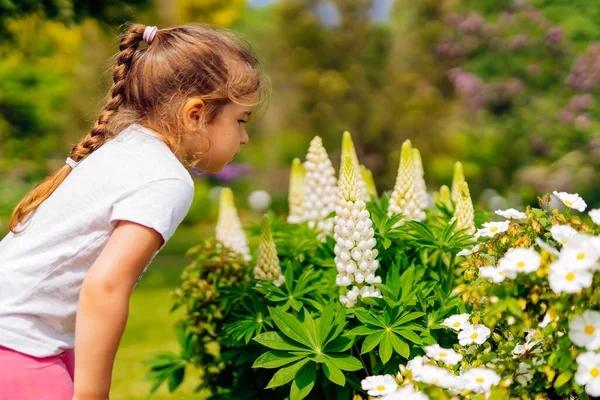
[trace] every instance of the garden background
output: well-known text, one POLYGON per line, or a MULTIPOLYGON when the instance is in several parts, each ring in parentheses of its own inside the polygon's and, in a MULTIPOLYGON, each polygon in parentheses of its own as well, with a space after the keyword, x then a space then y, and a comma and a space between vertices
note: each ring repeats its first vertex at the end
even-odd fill
MULTIPOLYGON (((9 216, 21 197, 50 172, 61 166, 71 149, 95 119, 111 81, 111 58, 116 51, 123 22, 132 21, 163 27, 186 22, 206 22, 238 30, 256 49, 271 85, 270 102, 255 112, 248 126, 250 142, 232 165, 217 176, 191 171, 197 189, 191 210, 179 229, 154 262, 133 295, 128 325, 116 360, 111 399, 144 399, 150 384, 141 380, 147 368, 139 363, 156 351, 177 349, 168 294, 179 282, 179 273, 187 263, 186 250, 214 232, 217 204, 215 187, 232 186, 243 221, 257 220, 262 210, 253 210, 247 200, 252 191, 263 190, 271 194, 273 211, 287 213, 287 194, 291 160, 304 154, 313 135, 320 135, 337 169, 339 162, 341 132, 351 131, 361 162, 372 170, 379 192, 393 188, 402 143, 408 138, 421 152, 430 192, 451 181, 454 162, 461 160, 477 208, 490 210, 536 204, 536 196, 555 190, 581 194, 591 208, 600 206, 599 175, 594 172, 600 162, 600 107, 595 96, 600 86, 600 4, 582 0, 447 1, 435 0, 253 0, 188 0, 82 1, 74 0, 14 1, 0 2, 0 235, 6 235, 9 216)), ((189 381, 171 395, 164 387, 153 396, 157 399, 196 399, 189 381)))

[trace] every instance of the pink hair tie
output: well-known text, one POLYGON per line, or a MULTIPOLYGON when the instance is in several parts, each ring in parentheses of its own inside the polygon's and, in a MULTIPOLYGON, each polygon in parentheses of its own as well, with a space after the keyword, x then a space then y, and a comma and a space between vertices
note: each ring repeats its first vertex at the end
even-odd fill
POLYGON ((147 26, 144 31, 143 36, 143 40, 149 45, 151 44, 158 30, 159 29, 155 26, 147 26))

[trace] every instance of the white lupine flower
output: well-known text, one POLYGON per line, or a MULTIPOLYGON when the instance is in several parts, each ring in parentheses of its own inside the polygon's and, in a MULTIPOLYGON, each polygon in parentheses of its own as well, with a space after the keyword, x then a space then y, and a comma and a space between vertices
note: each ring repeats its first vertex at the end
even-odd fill
POLYGON ((490 391, 492 386, 497 386, 500 382, 500 376, 494 371, 487 368, 480 367, 476 368, 472 368, 462 373, 461 376, 464 382, 466 389, 481 393, 490 391))
POLYGON ((270 220, 267 214, 263 218, 261 236, 259 246, 257 263, 253 271, 255 279, 269 280, 277 286, 281 286, 285 282, 285 278, 281 270, 279 259, 277 253, 276 246, 273 240, 270 225, 270 220))
POLYGON ((582 269, 595 268, 600 257, 600 249, 598 249, 595 242, 596 238, 593 236, 585 234, 579 234, 570 240, 568 244, 563 247, 559 256, 559 261, 566 263, 575 268, 582 269))
POLYGON ((471 325, 462 330, 458 335, 459 343, 462 347, 473 343, 479 344, 483 344, 489 337, 491 333, 490 329, 485 326, 486 325, 478 324, 476 325, 471 325))
POLYGON ((590 287, 592 283, 593 277, 591 272, 585 269, 578 268, 570 263, 562 261, 560 259, 551 263, 548 279, 550 288, 557 294, 563 293, 578 293, 584 288, 590 287))
MULTIPOLYGON (((351 158, 347 155, 343 161, 340 177, 339 198, 334 219, 334 238, 336 242, 334 249, 335 255, 335 262, 338 273, 336 277, 336 285, 345 287, 355 282, 360 290, 360 296, 369 297, 377 297, 381 295, 378 290, 363 288, 370 283, 381 283, 381 278, 374 275, 379 266, 377 258, 378 253, 375 248, 376 242, 369 213, 366 209, 366 204, 360 197, 356 177, 351 158)), ((352 306, 352 300, 345 304, 352 306)), ((344 297, 348 298, 348 294, 344 297)))
POLYGON ((324 240, 327 234, 331 234, 333 227, 333 223, 332 219, 324 219, 335 210, 338 193, 334 168, 325 148, 323 147, 322 140, 319 136, 315 136, 311 141, 304 165, 305 172, 304 183, 304 195, 302 207, 304 211, 303 220, 308 221, 309 227, 319 232, 319 239, 324 240))
POLYGON ((456 256, 467 256, 478 252, 482 249, 483 245, 483 243, 479 243, 470 249, 465 249, 456 254, 458 255, 456 256))
POLYGON ((380 397, 381 400, 429 400, 428 396, 422 392, 416 391, 413 385, 410 384, 405 386, 390 394, 380 397))
POLYGON ((424 172, 421 155, 418 149, 412 148, 412 153, 414 176, 414 181, 416 186, 416 190, 419 203, 423 209, 428 208, 429 204, 429 196, 427 192, 426 183, 424 177, 424 172))
POLYGON ((540 266, 541 256, 532 248, 510 248, 499 261, 498 266, 508 272, 508 271, 519 273, 528 273, 536 271, 540 266))
POLYGON ((503 221, 501 222, 491 222, 483 223, 483 228, 478 230, 475 235, 477 237, 493 237, 498 234, 504 232, 508 230, 510 223, 509 221, 503 221))
POLYGON ((600 225, 600 209, 592 209, 588 214, 596 225, 600 225))
POLYGON ((360 291, 360 294, 361 298, 372 297, 381 298, 383 297, 381 293, 377 288, 369 286, 363 286, 360 291))
POLYGON ((508 219, 524 219, 526 218, 526 214, 517 210, 513 208, 509 208, 511 209, 503 210, 497 210, 496 209, 495 214, 499 215, 508 219))
POLYGON ((585 387, 585 392, 592 397, 596 397, 600 396, 600 354, 593 352, 586 352, 577 356, 576 360, 578 367, 575 377, 576 383, 585 387))
POLYGON ((341 303, 345 305, 346 307, 350 308, 354 307, 357 303, 358 301, 358 297, 361 293, 361 291, 358 287, 354 286, 353 286, 351 290, 346 293, 346 295, 341 295, 339 299, 341 303))
POLYGON ((540 237, 536 237, 535 239, 535 243, 542 249, 551 254, 555 256, 559 256, 559 251, 549 244, 543 241, 540 237))
POLYGON ((517 274, 513 271, 507 270, 505 268, 501 267, 488 266, 484 266, 479 268, 479 274, 482 278, 486 278, 490 279, 495 283, 501 283, 506 278, 515 279, 517 274))
POLYGON ((553 225, 550 231, 554 240, 555 240, 562 245, 568 244, 571 238, 575 237, 579 234, 575 229, 569 226, 565 225, 560 225, 556 224, 558 225, 553 225))
POLYGON ((366 378, 361 381, 361 386, 363 390, 367 391, 369 396, 380 396, 390 394, 395 392, 398 387, 397 383, 393 376, 388 374, 389 375, 381 375, 371 376, 366 378))
POLYGON ((297 223, 302 222, 304 214, 303 208, 304 190, 304 178, 305 172, 304 167, 299 159, 295 158, 293 161, 290 176, 290 180, 288 196, 289 210, 287 221, 291 223, 297 223))
MULTIPOLYGON (((370 196, 365 182, 361 173, 360 165, 354 144, 351 136, 349 132, 345 131, 343 134, 342 141, 341 161, 340 170, 341 171, 343 165, 343 161, 345 156, 349 156, 352 161, 353 168, 356 175, 356 182, 357 182, 360 199, 367 203, 370 199, 370 196)), ((341 172, 338 181, 338 186, 341 185, 341 172)))
POLYGON ((445 319, 442 325, 458 331, 462 330, 471 325, 469 322, 470 314, 457 314, 459 315, 454 315, 445 319))
POLYGON ((578 346, 584 347, 588 350, 596 350, 600 348, 600 312, 590 310, 586 310, 581 314, 575 315, 569 324, 569 329, 568 336, 571 341, 578 346))
POLYGON ((247 238, 242 228, 234 202, 233 193, 230 188, 222 188, 220 191, 220 197, 218 221, 216 227, 216 239, 226 247, 243 256, 245 261, 250 261, 251 259, 247 238))
POLYGON ((456 228, 457 232, 459 230, 466 229, 466 234, 472 234, 476 231, 474 223, 474 209, 467 182, 464 181, 459 184, 459 194, 453 217, 450 222, 458 221, 456 228))
POLYGON ((459 200, 460 196, 460 183, 465 182, 465 178, 462 163, 460 162, 456 162, 454 167, 452 185, 451 194, 451 198, 454 203, 457 204, 459 200))
POLYGON ((577 193, 571 194, 564 192, 560 192, 554 191, 553 194, 558 197, 561 202, 566 206, 570 208, 575 209, 581 212, 583 212, 587 206, 585 202, 577 193))
POLYGON ((435 360, 444 362, 449 365, 455 365, 462 360, 462 355, 458 354, 454 349, 447 349, 443 348, 438 344, 426 346, 425 345, 424 349, 427 356, 435 360))
POLYGON ((400 226, 410 220, 423 221, 426 216, 423 210, 428 205, 422 202, 422 194, 419 190, 419 185, 416 181, 417 172, 415 172, 415 164, 413 158, 413 151, 410 140, 406 140, 402 146, 400 161, 395 185, 389 200, 388 209, 388 216, 400 214, 404 217, 399 223, 400 226))

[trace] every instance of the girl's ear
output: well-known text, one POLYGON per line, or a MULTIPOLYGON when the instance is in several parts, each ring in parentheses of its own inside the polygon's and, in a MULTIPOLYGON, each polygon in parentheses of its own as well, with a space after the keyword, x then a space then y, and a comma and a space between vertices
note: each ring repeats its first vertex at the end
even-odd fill
POLYGON ((203 116, 202 114, 206 105, 203 99, 196 97, 192 97, 185 102, 182 110, 184 123, 187 128, 193 131, 199 129, 203 116))

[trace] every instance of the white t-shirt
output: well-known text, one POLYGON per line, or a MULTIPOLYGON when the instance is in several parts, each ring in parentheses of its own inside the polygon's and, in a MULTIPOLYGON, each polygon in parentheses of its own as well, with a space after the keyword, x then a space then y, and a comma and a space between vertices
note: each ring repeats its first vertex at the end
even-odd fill
MULTIPOLYGON (((37 357, 52 356, 74 347, 75 320, 80 289, 87 272, 102 250, 119 220, 128 220, 153 228, 163 236, 166 244, 189 210, 194 194, 194 185, 191 175, 170 150, 153 132, 138 124, 132 124, 92 153, 76 166, 58 187, 26 220, 17 226, 18 231, 25 227, 24 231, 16 235, 10 232, 0 241, 0 345, 37 357)), ((164 243, 152 258, 163 248, 164 243)))

